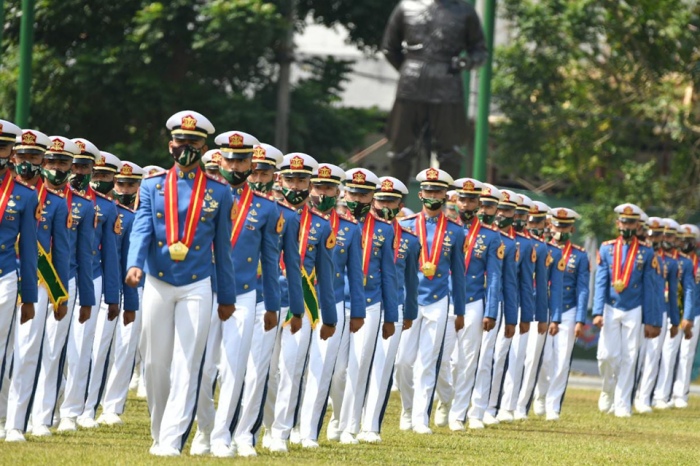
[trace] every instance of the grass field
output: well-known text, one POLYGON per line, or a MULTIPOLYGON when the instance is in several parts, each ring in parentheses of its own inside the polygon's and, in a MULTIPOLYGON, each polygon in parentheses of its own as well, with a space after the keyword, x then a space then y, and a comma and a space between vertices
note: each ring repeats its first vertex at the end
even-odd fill
POLYGON ((435 428, 432 437, 398 431, 399 398, 394 394, 388 409, 382 444, 349 446, 326 442, 324 430, 320 449, 306 450, 293 445, 288 455, 260 452, 257 458, 220 459, 193 457, 186 453, 180 458, 158 458, 147 455, 151 442, 146 400, 131 398, 124 416, 125 425, 67 434, 55 434, 51 437, 39 439, 29 436, 25 444, 0 443, 0 464, 61 465, 123 464, 127 465, 158 464, 225 464, 233 462, 256 464, 302 465, 329 464, 441 464, 487 464, 491 465, 556 464, 621 464, 640 465, 663 464, 700 464, 700 398, 691 398, 689 409, 658 412, 648 415, 636 415, 630 419, 619 419, 597 412, 597 391, 569 390, 560 422, 552 423, 539 418, 488 428, 482 431, 454 433, 445 428, 435 428))

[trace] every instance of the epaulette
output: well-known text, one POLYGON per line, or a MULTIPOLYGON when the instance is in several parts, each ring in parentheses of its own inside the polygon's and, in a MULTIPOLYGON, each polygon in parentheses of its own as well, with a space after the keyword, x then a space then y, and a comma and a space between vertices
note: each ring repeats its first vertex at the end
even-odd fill
POLYGON ((273 202, 276 200, 272 194, 264 193, 260 191, 252 190, 253 194, 257 196, 273 202))
POLYGON ((548 242, 550 243, 546 243, 551 246, 559 249, 563 249, 563 245, 558 244, 553 242, 553 241, 548 242))
POLYGON ((228 184, 229 183, 222 180, 218 177, 214 175, 211 175, 207 173, 205 173, 205 175, 208 179, 216 182, 223 185, 227 186, 228 184))
POLYGON ((400 221, 408 220, 416 218, 419 214, 420 213, 417 213, 401 218, 400 221))
POLYGON ((329 215, 325 214, 313 207, 311 207, 310 210, 312 213, 326 220, 330 219, 329 218, 329 215))
POLYGON ((46 187, 46 191, 57 196, 62 197, 60 198, 65 198, 65 195, 63 191, 61 190, 54 190, 50 188, 46 187))
POLYGON ((15 183, 19 184, 31 190, 35 190, 36 188, 36 187, 27 183, 18 176, 18 177, 15 178, 15 183))
POLYGON ((485 228, 495 232, 499 231, 495 225, 491 225, 483 223, 481 223, 481 228, 485 228))
POLYGON ((391 221, 380 218, 378 216, 374 215, 373 216, 377 222, 378 221, 387 224, 393 224, 393 220, 391 221))
POLYGON ((536 237, 536 236, 531 235, 530 238, 534 241, 545 244, 547 243, 544 240, 544 239, 536 237))
POLYGON ((410 228, 402 226, 401 225, 401 229, 405 232, 410 234, 414 236, 416 236, 416 234, 414 230, 410 228))
POLYGON ((500 231, 501 235, 502 235, 510 239, 512 239, 509 234, 502 231, 500 231))
POLYGON ((165 170, 163 171, 156 172, 145 177, 144 179, 148 179, 153 178, 158 176, 162 176, 168 173, 165 170))
POLYGON ((679 256, 690 260, 691 259, 690 256, 685 253, 684 253, 680 251, 678 251, 678 254, 679 256))
POLYGON ((117 201, 117 207, 128 211, 132 213, 133 213, 137 212, 135 210, 118 203, 117 201))
POLYGON ((113 199, 112 197, 93 190, 95 194, 96 195, 101 197, 109 201, 113 201, 113 199))
POLYGON ((451 217, 447 217, 447 220, 461 227, 465 226, 464 225, 461 221, 460 219, 455 219, 451 217))
POLYGON ((524 233, 522 232, 516 232, 516 236, 518 236, 528 239, 530 238, 524 233))
POLYGON ((92 196, 88 195, 87 193, 78 191, 74 189, 72 187, 70 188, 73 194, 83 198, 91 201, 93 200, 92 196))
POLYGON ((353 217, 347 214, 341 213, 338 214, 338 215, 341 219, 345 220, 354 224, 358 224, 358 221, 353 217))
POLYGON ((280 200, 276 199, 276 201, 278 205, 286 208, 294 212, 298 211, 297 210, 297 208, 296 208, 290 204, 285 200, 280 200))
POLYGON ((610 240, 603 242, 602 245, 612 245, 617 241, 615 240, 610 240))
POLYGON ((580 251, 585 252, 585 249, 582 247, 578 245, 572 243, 572 248, 580 251))

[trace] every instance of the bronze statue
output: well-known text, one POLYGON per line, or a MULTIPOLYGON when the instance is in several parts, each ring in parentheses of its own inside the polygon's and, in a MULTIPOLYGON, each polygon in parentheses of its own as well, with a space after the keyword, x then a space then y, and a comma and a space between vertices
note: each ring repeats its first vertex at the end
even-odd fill
POLYGON ((488 54, 479 18, 473 6, 463 0, 403 0, 393 11, 385 31, 382 46, 386 58, 400 73, 396 99, 387 126, 387 136, 392 144, 391 161, 392 175, 407 183, 413 160, 419 157, 419 144, 423 139, 436 154, 441 168, 457 178, 461 169, 462 157, 459 147, 465 143, 467 128, 461 72, 481 66, 486 60, 488 54))

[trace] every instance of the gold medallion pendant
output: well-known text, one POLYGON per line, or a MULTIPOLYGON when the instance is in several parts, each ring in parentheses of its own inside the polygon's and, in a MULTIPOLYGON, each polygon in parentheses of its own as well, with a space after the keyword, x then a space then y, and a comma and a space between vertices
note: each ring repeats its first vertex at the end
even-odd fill
POLYGON ((183 261, 186 257, 188 253, 189 249, 186 245, 181 242, 177 242, 169 246, 169 250, 172 261, 183 261))
POLYGON ((622 280, 618 280, 613 283, 613 287, 617 293, 619 293, 624 290, 625 286, 623 281, 622 280))
POLYGON ((423 272, 426 277, 430 278, 434 276, 436 272, 436 265, 431 262, 426 262, 421 266, 421 271, 423 272))

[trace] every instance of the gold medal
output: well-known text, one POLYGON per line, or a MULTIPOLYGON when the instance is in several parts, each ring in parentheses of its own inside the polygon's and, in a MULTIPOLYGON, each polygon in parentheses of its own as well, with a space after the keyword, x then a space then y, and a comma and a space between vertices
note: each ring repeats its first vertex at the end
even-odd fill
POLYGON ((624 290, 625 286, 624 282, 622 280, 618 280, 613 283, 613 287, 617 293, 621 293, 624 290))
POLYGON ((421 271, 423 272, 426 277, 430 278, 434 276, 436 272, 436 265, 429 261, 424 263, 421 267, 421 271))
POLYGON ((172 261, 184 261, 188 253, 189 249, 186 245, 181 242, 177 242, 169 246, 169 250, 172 261))

